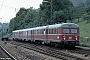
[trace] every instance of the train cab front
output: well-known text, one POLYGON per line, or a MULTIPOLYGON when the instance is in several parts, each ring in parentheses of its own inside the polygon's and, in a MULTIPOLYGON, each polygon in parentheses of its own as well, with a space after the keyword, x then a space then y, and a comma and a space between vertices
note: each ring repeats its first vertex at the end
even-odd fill
POLYGON ((62 33, 61 38, 62 42, 60 43, 62 43, 66 46, 73 46, 74 47, 79 45, 79 27, 76 25, 71 24, 71 25, 66 26, 62 27, 62 33))

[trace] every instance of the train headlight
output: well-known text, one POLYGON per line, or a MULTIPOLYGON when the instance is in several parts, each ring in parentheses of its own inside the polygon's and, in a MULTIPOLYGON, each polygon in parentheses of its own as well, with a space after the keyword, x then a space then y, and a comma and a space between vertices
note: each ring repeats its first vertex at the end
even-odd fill
POLYGON ((65 40, 66 40, 66 38, 62 38, 65 40))
POLYGON ((75 38, 77 40, 78 40, 76 35, 75 38))
POLYGON ((63 39, 66 40, 66 36, 63 36, 63 39))
POLYGON ((56 37, 59 39, 59 36, 56 37))

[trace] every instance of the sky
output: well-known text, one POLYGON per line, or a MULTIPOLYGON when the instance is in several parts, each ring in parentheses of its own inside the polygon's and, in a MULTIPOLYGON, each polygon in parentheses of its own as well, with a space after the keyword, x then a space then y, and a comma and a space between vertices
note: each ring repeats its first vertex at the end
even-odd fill
POLYGON ((0 0, 0 22, 5 23, 11 22, 10 21, 10 19, 14 18, 16 14, 19 10, 21 7, 28 8, 32 7, 36 9, 40 7, 39 6, 42 2, 44 0, 0 0))

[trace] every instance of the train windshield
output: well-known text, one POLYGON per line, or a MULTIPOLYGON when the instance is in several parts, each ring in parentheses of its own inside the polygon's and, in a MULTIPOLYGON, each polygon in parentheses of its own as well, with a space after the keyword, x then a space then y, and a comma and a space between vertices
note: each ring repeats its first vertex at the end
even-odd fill
POLYGON ((70 29, 68 28, 63 28, 63 33, 70 33, 70 29))
POLYGON ((77 33, 77 28, 63 28, 63 33, 67 33, 65 34, 70 33, 77 33))
POLYGON ((77 29, 71 29, 71 33, 77 33, 77 29))

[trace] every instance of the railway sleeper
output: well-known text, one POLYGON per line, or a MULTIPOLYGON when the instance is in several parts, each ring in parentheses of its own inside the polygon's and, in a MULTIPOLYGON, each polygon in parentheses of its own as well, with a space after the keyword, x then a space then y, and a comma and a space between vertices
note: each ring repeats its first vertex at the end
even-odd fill
POLYGON ((50 46, 58 48, 60 47, 60 43, 54 42, 50 42, 50 46))
POLYGON ((35 40, 35 43, 38 44, 42 44, 42 41, 38 40, 35 40))

